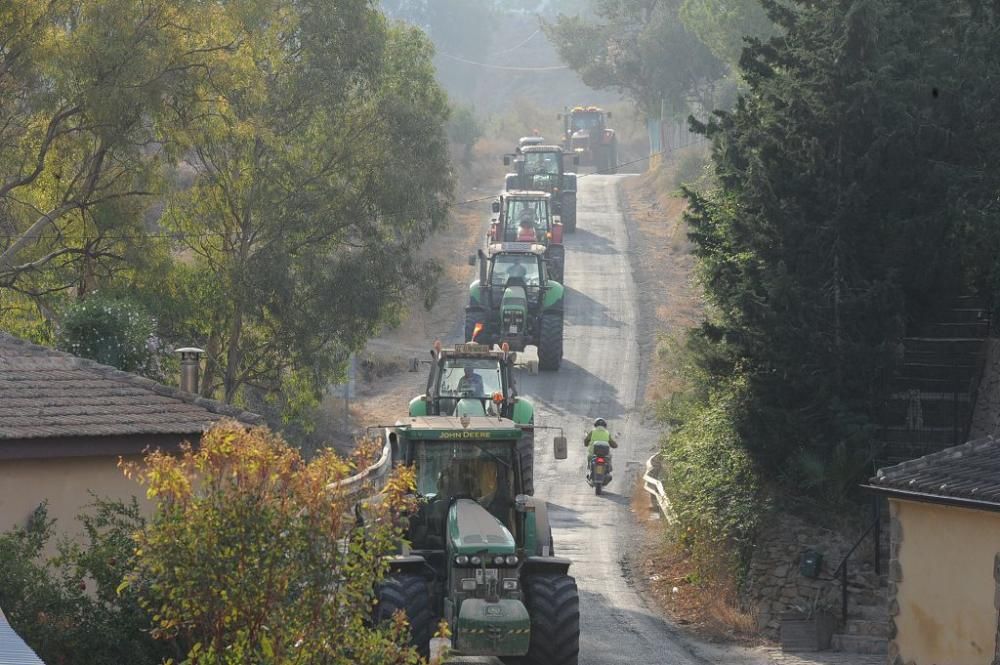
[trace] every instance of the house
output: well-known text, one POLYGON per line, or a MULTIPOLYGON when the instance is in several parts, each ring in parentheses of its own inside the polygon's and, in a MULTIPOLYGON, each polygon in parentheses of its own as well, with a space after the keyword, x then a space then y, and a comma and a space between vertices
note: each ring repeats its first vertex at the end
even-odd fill
POLYGON ((998 621, 1000 606, 1000 441, 990 438, 980 439, 880 470, 866 487, 888 498, 890 513, 889 615, 890 621, 889 665, 989 665, 1000 662, 1000 643, 998 621))
POLYGON ((56 530, 64 533, 77 526, 75 518, 92 499, 91 491, 99 496, 126 499, 144 494, 134 480, 126 479, 118 466, 119 458, 138 460, 145 449, 177 450, 186 441, 197 444, 203 432, 222 418, 232 418, 249 425, 263 423, 260 416, 125 372, 68 354, 29 343, 0 331, 0 531, 24 524, 42 502, 47 500, 49 517, 57 519, 56 530))

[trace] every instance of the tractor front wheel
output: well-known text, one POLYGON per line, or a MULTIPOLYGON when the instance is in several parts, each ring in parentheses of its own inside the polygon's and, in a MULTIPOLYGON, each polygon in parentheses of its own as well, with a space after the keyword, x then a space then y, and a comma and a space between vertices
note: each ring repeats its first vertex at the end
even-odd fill
POLYGON ((392 620, 393 614, 398 610, 404 612, 410 626, 410 643, 426 658, 429 652, 429 643, 434 622, 431 607, 430 591, 427 581, 422 577, 410 574, 398 573, 388 576, 378 587, 378 603, 375 610, 375 621, 376 625, 392 620))
POLYGON ((524 665, 577 665, 579 650, 579 598, 575 578, 564 574, 540 574, 528 577, 524 587, 526 606, 530 617, 531 629, 528 655, 523 658, 524 665))
POLYGON ((563 312, 547 312, 542 315, 538 345, 539 368, 545 370, 558 370, 563 356, 563 312))

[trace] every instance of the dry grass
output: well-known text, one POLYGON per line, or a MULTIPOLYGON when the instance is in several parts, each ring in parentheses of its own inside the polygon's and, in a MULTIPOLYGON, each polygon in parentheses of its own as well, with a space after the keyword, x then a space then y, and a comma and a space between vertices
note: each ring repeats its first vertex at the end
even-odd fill
POLYGON ((729 642, 744 645, 758 645, 763 643, 753 612, 741 607, 736 582, 722 565, 715 567, 707 577, 699 576, 689 554, 669 538, 665 525, 649 508, 648 496, 639 485, 634 495, 633 505, 643 536, 637 564, 648 595, 670 620, 703 639, 718 642, 729 642))

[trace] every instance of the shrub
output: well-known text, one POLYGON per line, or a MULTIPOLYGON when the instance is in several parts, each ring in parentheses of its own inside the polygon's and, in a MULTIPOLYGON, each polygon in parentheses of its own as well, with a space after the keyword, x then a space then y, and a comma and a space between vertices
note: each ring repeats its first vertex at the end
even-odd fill
POLYGON ((148 368, 153 356, 148 345, 154 329, 154 321, 140 306, 128 299, 116 299, 96 293, 84 299, 73 303, 64 313, 59 332, 58 347, 63 350, 125 371, 141 373, 148 368))

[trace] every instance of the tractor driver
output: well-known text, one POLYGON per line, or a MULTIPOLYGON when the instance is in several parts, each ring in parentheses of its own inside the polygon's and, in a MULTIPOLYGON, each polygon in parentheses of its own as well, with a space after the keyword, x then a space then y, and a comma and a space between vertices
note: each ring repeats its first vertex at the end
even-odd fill
POLYGON ((527 274, 527 270, 519 257, 515 256, 514 263, 507 270, 507 278, 508 282, 512 278, 519 278, 523 280, 527 274))
POLYGON ((535 242, 537 239, 537 230, 535 213, 531 208, 526 208, 519 214, 519 229, 517 237, 517 241, 522 242, 535 242))
POLYGON ((461 394, 469 393, 477 397, 482 397, 484 394, 484 386, 483 379, 479 374, 475 372, 473 367, 465 366, 463 375, 458 384, 457 390, 461 394))

